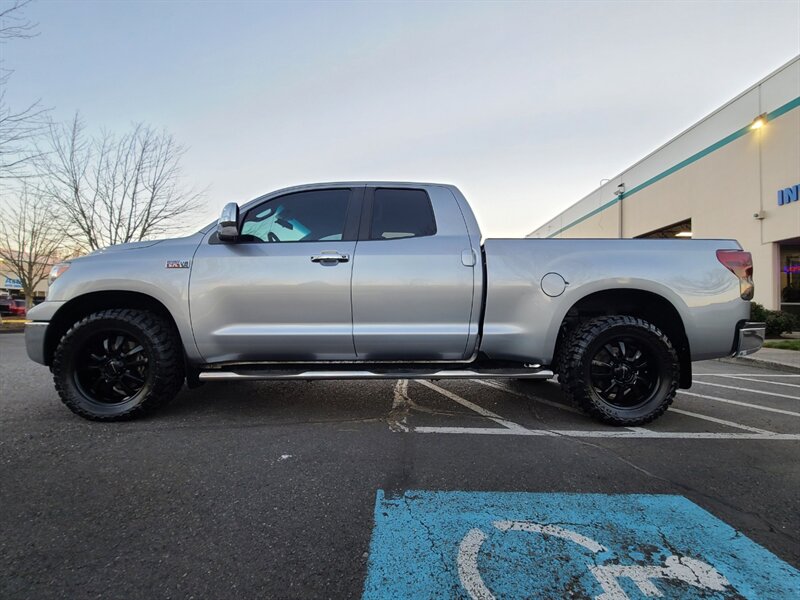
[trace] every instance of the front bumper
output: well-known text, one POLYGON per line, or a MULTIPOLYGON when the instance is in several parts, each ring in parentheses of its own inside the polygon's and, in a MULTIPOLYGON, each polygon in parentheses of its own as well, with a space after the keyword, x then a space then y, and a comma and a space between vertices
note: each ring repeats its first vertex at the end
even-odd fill
POLYGON ((734 347, 732 357, 739 357, 751 354, 761 349, 765 338, 765 331, 766 327, 765 323, 759 322, 751 322, 745 321, 740 324, 737 329, 734 347))
POLYGON ((44 365, 46 364, 45 353, 45 340, 47 328, 49 324, 48 322, 30 322, 26 324, 24 333, 26 349, 29 358, 35 362, 44 365))

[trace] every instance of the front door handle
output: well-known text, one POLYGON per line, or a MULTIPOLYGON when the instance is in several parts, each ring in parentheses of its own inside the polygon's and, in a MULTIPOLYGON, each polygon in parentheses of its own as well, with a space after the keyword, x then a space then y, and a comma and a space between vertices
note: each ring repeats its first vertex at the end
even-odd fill
POLYGON ((346 254, 341 254, 337 252, 324 252, 318 255, 311 255, 311 261, 317 263, 342 262, 348 262, 350 257, 346 254))

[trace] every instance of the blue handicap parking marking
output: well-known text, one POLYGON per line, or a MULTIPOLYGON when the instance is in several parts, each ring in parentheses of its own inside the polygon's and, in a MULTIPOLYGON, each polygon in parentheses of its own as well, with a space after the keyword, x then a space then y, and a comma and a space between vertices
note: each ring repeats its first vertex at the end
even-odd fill
POLYGON ((409 491, 392 497, 378 490, 364 599, 459 598, 482 600, 513 598, 591 598, 597 600, 638 600, 642 598, 705 599, 767 599, 800 598, 800 572, 725 523, 682 496, 667 495, 632 495, 409 491))

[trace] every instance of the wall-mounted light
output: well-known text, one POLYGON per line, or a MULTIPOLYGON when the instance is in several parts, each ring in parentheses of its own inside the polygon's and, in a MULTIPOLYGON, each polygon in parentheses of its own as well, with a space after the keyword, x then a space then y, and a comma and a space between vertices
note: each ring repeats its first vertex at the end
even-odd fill
POLYGON ((691 238, 692 236, 692 232, 690 231, 682 231, 675 234, 675 237, 680 238, 691 238))
POLYGON ((620 197, 624 195, 625 191, 625 185, 624 183, 620 183, 617 187, 617 188, 614 192, 614 196, 620 197))
POLYGON ((762 114, 756 117, 750 125, 750 129, 755 130, 762 128, 767 122, 767 117, 766 113, 762 113, 762 114))

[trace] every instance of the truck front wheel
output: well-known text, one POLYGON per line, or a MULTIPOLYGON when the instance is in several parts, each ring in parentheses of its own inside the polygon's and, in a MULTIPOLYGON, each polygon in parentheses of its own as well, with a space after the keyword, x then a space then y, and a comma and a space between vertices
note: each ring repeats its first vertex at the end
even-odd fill
POLYGON ((679 363, 677 355, 669 339, 654 325, 642 319, 630 316, 616 315, 596 318, 582 323, 570 333, 560 353, 559 368, 559 380, 563 391, 585 412, 606 423, 619 426, 641 425, 652 421, 665 412, 674 399, 679 379, 679 363))
POLYGON ((182 351, 177 334, 171 324, 161 317, 148 311, 129 309, 110 309, 91 314, 76 323, 64 334, 55 352, 52 367, 56 389, 65 405, 76 414, 87 419, 101 421, 115 421, 133 418, 163 405, 176 395, 183 383, 182 351))

